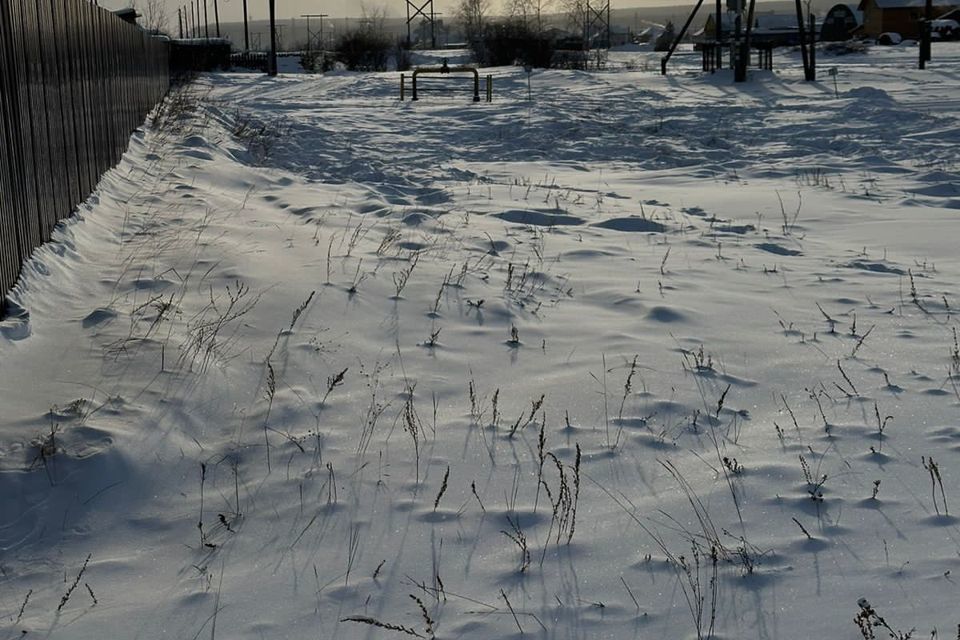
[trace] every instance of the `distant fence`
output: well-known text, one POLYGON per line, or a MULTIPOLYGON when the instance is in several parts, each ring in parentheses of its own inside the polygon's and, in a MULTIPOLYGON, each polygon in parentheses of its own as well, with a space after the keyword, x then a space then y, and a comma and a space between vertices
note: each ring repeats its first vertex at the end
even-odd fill
POLYGON ((178 39, 170 41, 170 69, 175 74, 187 74, 203 71, 229 70, 231 66, 231 44, 227 39, 213 38, 208 39, 198 38, 193 39, 178 39))
POLYGON ((87 0, 0 0, 0 304, 17 279, 21 265, 36 247, 50 239, 53 228, 93 191, 101 175, 120 160, 130 136, 169 88, 168 45, 87 0))

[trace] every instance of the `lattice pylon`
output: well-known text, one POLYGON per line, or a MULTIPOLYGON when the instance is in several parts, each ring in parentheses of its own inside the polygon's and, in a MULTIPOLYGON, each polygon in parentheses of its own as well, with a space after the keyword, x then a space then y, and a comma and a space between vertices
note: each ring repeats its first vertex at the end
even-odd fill
POLYGON ((418 16, 427 21, 430 27, 431 41, 431 48, 436 49, 436 43, 435 15, 434 11, 433 0, 424 0, 422 4, 418 4, 418 0, 405 0, 406 4, 407 45, 411 46, 411 24, 418 16))
POLYGON ((610 0, 587 0, 586 5, 586 14, 585 35, 587 47, 591 49, 590 44, 594 39, 594 35, 599 32, 602 36, 600 43, 602 48, 610 48, 610 0))

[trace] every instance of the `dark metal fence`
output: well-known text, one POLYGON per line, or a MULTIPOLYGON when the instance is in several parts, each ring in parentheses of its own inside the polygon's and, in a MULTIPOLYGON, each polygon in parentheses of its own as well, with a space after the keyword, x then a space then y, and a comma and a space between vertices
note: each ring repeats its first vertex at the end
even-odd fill
POLYGON ((120 160, 130 136, 169 88, 168 43, 153 37, 87 0, 0 0, 0 302, 16 281, 21 265, 40 244, 48 240, 56 223, 69 215, 94 189, 101 175, 120 160))

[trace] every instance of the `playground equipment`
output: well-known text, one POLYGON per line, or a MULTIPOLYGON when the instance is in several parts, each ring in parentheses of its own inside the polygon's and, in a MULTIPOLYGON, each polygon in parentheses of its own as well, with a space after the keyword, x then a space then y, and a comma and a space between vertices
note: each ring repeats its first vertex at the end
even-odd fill
MULTIPOLYGON (((473 75, 474 84, 473 101, 480 102, 480 74, 476 68, 465 66, 450 67, 445 59, 441 67, 420 67, 415 69, 411 77, 412 94, 411 101, 419 101, 417 79, 419 74, 435 74, 448 75, 452 73, 468 73, 473 75)), ((485 83, 486 85, 486 102, 492 102, 492 76, 487 74, 485 83)), ((400 100, 404 101, 406 93, 406 74, 401 74, 400 93, 400 100)))
MULTIPOLYGON (((737 0, 727 2, 735 14, 733 33, 724 35, 721 16, 722 12, 721 0, 716 0, 715 27, 714 42, 705 44, 703 51, 703 69, 712 71, 722 66, 722 49, 729 47, 735 82, 744 82, 746 78, 752 50, 751 38, 755 22, 755 10, 756 0, 749 0, 748 10, 744 16, 744 2, 737 0)), ((812 13, 808 15, 809 28, 805 25, 801 0, 795 0, 798 36, 805 80, 816 81, 815 44, 816 40, 815 19, 812 13)), ((698 0, 695 6, 661 62, 661 74, 666 75, 668 62, 687 32, 704 0, 698 0)), ((772 50, 761 50, 760 59, 761 66, 772 66, 772 50)))

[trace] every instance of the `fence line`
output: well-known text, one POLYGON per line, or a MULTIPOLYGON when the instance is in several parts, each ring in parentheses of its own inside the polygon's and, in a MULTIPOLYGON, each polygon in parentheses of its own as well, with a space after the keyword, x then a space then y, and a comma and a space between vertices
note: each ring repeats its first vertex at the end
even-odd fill
POLYGON ((0 0, 0 313, 3 298, 16 282, 21 266, 35 248, 49 239, 56 223, 69 215, 93 190, 102 174, 120 161, 130 136, 169 88, 168 45, 87 0, 0 0))

